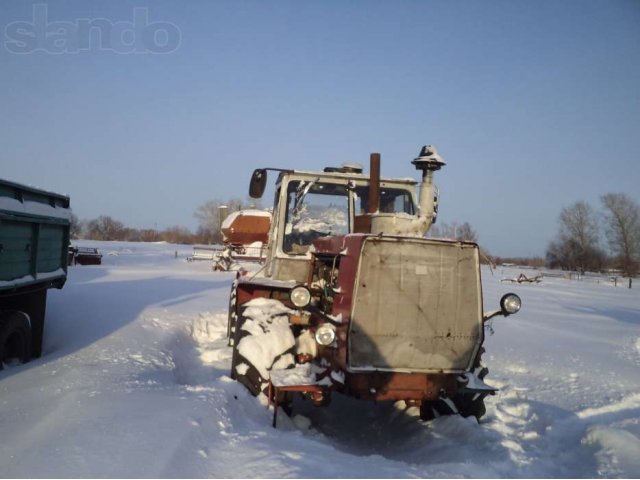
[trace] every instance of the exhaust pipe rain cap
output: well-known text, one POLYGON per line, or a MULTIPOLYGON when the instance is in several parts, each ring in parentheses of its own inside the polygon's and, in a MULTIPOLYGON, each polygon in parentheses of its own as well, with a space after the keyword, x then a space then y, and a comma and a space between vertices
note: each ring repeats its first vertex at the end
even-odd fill
POLYGON ((433 145, 424 145, 421 150, 418 157, 414 159, 411 163, 415 166, 417 170, 422 170, 424 174, 427 171, 436 171, 442 168, 446 163, 438 153, 436 147, 433 145))

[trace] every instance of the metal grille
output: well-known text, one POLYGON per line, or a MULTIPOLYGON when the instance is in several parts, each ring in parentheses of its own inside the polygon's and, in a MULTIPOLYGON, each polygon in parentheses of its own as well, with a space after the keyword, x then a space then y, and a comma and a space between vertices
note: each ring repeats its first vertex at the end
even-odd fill
POLYGON ((349 366, 352 371, 384 370, 393 371, 458 373, 469 368, 483 337, 482 309, 478 252, 477 245, 419 239, 381 238, 372 237, 364 241, 356 283, 349 339, 349 366))

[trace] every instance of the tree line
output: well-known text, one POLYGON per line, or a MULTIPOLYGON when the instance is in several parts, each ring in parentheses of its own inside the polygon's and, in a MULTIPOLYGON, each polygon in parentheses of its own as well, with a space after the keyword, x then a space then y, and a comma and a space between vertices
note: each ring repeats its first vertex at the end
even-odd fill
POLYGON ((478 234, 467 221, 459 225, 456 221, 451 223, 438 223, 433 225, 428 232, 428 238, 437 238, 478 243, 478 234))
MULTIPOLYGON (((546 249, 545 258, 507 258, 492 256, 483 250, 483 259, 494 264, 509 263, 538 267, 559 268, 565 270, 584 272, 589 271, 600 272, 611 269, 619 269, 625 276, 634 277, 640 269, 640 205, 625 193, 608 193, 600 198, 600 211, 582 200, 561 209, 558 219, 558 232, 546 249)), ((71 238, 76 239, 134 241, 152 242, 159 241, 181 244, 222 244, 221 224, 226 213, 249 208, 262 208, 250 201, 233 198, 225 202, 218 199, 208 201, 197 207, 193 215, 199 222, 195 232, 183 226, 171 226, 161 230, 132 228, 109 216, 104 215, 94 219, 82 220, 73 215, 71 225, 71 238)), ((434 225, 428 235, 432 238, 445 238, 478 243, 478 235, 468 222, 458 224, 454 222, 434 225)))
POLYGON ((609 269, 619 269, 624 276, 633 277, 638 273, 640 265, 640 205, 629 196, 623 193, 608 193, 600 198, 601 210, 597 211, 585 201, 579 201, 561 210, 558 221, 559 227, 557 235, 550 243, 546 252, 546 267, 582 272, 589 271, 599 272, 609 269))
POLYGON ((78 219, 74 214, 71 219, 71 239, 79 239, 113 241, 148 242, 155 242, 164 241, 169 243, 186 244, 203 243, 207 236, 198 231, 194 233, 188 228, 181 226, 174 226, 165 228, 160 230, 153 228, 132 228, 127 226, 122 222, 107 215, 102 215, 94 219, 78 219))
POLYGON ((161 229, 153 228, 134 228, 127 226, 122 222, 107 215, 102 215, 94 219, 80 219, 72 213, 70 234, 72 239, 82 239, 108 241, 157 242, 161 241, 178 244, 222 244, 222 235, 220 227, 225 215, 232 212, 248 208, 260 208, 253 203, 234 198, 226 202, 219 200, 210 200, 199 206, 194 212, 194 216, 198 221, 198 226, 195 232, 186 227, 177 225, 161 229))

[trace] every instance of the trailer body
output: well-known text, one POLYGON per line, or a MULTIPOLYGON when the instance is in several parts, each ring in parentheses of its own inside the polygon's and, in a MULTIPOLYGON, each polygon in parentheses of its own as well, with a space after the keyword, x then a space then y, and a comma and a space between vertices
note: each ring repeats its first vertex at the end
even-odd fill
POLYGON ((71 211, 69 197, 9 181, 0 179, 0 369, 5 361, 16 358, 22 362, 41 356, 47 291, 51 288, 61 289, 66 282, 71 211))

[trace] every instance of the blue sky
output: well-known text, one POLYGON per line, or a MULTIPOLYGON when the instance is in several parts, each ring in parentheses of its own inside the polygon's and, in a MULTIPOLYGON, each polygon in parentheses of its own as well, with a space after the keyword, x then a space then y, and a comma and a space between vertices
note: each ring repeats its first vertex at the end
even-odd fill
POLYGON ((599 207, 600 194, 623 191, 640 202, 640 1, 498 1, 278 2, 144 1, 126 2, 64 1, 45 3, 48 23, 102 18, 114 22, 133 22, 134 8, 147 7, 148 22, 169 22, 179 30, 180 43, 170 54, 119 53, 96 47, 74 53, 52 53, 43 49, 27 54, 12 54, 15 37, 12 22, 34 22, 34 2, 3 0, 0 4, 0 25, 5 37, 0 53, 0 177, 70 194, 75 213, 83 219, 108 214, 134 227, 197 226, 192 214, 197 206, 213 198, 245 197, 251 170, 261 166, 314 168, 356 161, 367 165, 369 152, 381 152, 383 176, 419 177, 410 164, 423 144, 434 143, 448 164, 436 177, 441 191, 440 222, 470 222, 479 234, 481 244, 497 255, 542 255, 556 231, 559 209, 580 199, 599 207))

